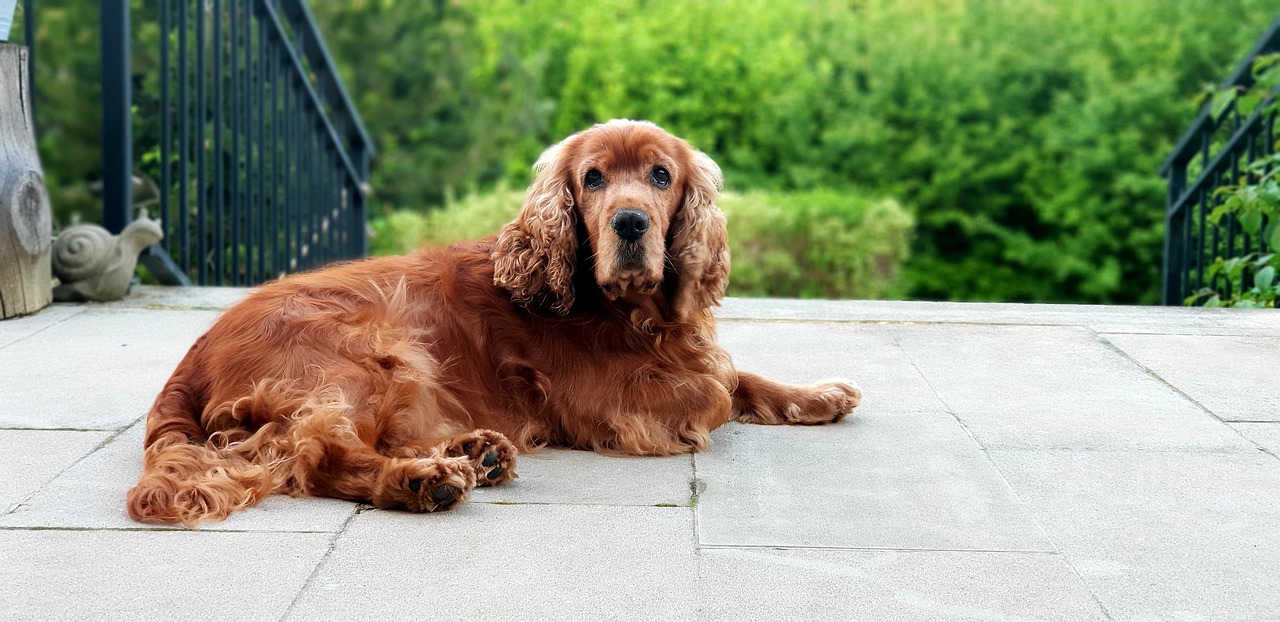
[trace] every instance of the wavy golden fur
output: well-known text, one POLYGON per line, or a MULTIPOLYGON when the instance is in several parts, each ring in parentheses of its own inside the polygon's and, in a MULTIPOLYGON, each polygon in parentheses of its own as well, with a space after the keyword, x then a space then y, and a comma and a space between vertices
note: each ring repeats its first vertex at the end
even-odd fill
POLYGON ((273 493, 326 496, 417 512, 448 509, 465 500, 474 487, 512 481, 518 451, 551 444, 615 454, 664 455, 702 450, 709 445, 709 432, 731 419, 761 424, 817 424, 838 421, 858 405, 861 393, 840 380, 797 387, 736 370, 716 342, 712 309, 723 296, 729 265, 724 216, 716 205, 722 175, 712 160, 649 122, 612 121, 572 136, 548 150, 536 164, 537 176, 516 219, 495 237, 401 256, 346 263, 266 284, 223 315, 181 361, 148 414, 142 477, 128 495, 128 514, 138 521, 186 524, 223 518, 273 493))

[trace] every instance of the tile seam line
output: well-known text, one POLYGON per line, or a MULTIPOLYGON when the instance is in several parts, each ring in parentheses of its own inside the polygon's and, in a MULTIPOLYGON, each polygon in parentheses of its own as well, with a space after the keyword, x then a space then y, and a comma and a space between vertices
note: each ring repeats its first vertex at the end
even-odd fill
POLYGON ((1014 327, 1022 326, 1043 327, 1084 327, 1084 324, 1071 322, 1061 323, 1029 322, 987 322, 968 320, 911 320, 806 318, 717 317, 716 321, 720 324, 813 324, 838 325, 903 326, 988 326, 999 327, 1003 326, 1014 327))
MULTIPOLYGON (((1102 602, 1100 597, 1086 581, 1069 557, 1063 552, 1062 548, 1046 527, 1040 517, 1013 486, 985 446, 975 437, 970 429, 964 424, 951 406, 941 395, 930 380, 919 367, 915 358, 902 346, 898 336, 891 331, 886 331, 900 350, 946 410, 969 436, 992 469, 1004 484, 1006 488, 1030 519, 1034 522, 1055 552, 1059 554, 1063 562, 1075 577, 1079 584, 1090 596, 1108 621, 1115 618, 1102 602)), ((1077 327, 1096 335, 1089 327, 1078 326, 1077 327)))
POLYGON ((847 546, 768 544, 729 544, 712 543, 698 545, 701 550, 763 550, 808 551, 857 552, 891 552, 914 553, 964 553, 1037 555, 1063 557, 1063 553, 1054 550, 1012 549, 919 548, 901 547, 847 546))
POLYGON ((28 333, 10 342, 0 345, 0 352, 16 344, 20 343, 34 336, 44 332, 73 318, 84 314, 88 309, 82 305, 76 312, 56 320, 45 326, 41 327, 33 332, 28 333))
POLYGON ((288 620, 304 596, 316 580, 336 549, 337 542, 345 532, 349 526, 359 515, 365 511, 361 506, 356 506, 338 529, 332 533, 327 547, 324 553, 313 568, 277 620, 281 622, 288 620))
POLYGON ((108 532, 131 533, 164 533, 187 534, 212 533, 248 534, 331 534, 335 532, 324 530, 281 530, 259 529, 230 529, 208 528, 185 529, 179 527, 147 526, 140 523, 138 527, 116 527, 32 526, 4 525, 0 527, 0 532, 108 532))
POLYGON ((125 432, 144 419, 147 415, 141 415, 129 423, 114 431, 108 430, 84 430, 87 431, 112 432, 91 449, 51 477, 43 481, 38 487, 15 504, 7 512, 0 512, 0 518, 12 515, 28 504, 28 502, 53 482, 85 460, 113 442, 125 432))
POLYGON ((1154 370, 1132 356, 1123 348, 1106 338, 1105 334, 1091 331, 1098 342, 1137 367, 1153 379, 1190 403, 1212 418, 1228 428, 1233 433, 1247 443, 1273 458, 1280 459, 1278 455, 1246 436, 1240 430, 1229 424, 1238 422, 1229 420, 1219 415, 1166 379, 1154 370))

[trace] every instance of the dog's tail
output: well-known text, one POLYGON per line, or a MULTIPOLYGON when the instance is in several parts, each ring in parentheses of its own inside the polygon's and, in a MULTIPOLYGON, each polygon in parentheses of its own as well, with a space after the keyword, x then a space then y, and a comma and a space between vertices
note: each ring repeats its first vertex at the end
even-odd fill
POLYGON ((127 512, 136 521, 156 523, 181 523, 190 528, 202 521, 224 519, 233 512, 254 505, 273 490, 274 479, 268 467, 228 448, 223 434, 206 435, 198 421, 202 408, 197 389, 189 379, 192 366, 185 359, 169 380, 148 414, 142 474, 138 482, 127 494, 127 512))

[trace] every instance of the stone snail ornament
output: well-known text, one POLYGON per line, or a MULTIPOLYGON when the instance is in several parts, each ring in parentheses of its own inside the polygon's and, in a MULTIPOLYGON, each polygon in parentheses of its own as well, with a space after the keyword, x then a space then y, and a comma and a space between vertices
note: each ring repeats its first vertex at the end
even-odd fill
POLYGON ((53 290, 54 300, 61 302, 106 301, 122 299, 129 291, 140 252, 163 238, 163 230, 160 221, 149 219, 145 213, 128 225, 118 236, 110 234, 105 228, 95 224, 83 224, 69 227, 57 236, 52 249, 52 272, 62 282, 53 290))

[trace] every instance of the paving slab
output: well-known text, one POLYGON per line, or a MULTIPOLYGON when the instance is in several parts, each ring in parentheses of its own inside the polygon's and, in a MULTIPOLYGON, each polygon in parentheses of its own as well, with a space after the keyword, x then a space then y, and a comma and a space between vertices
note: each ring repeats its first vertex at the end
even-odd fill
POLYGON ((109 432, 86 431, 0 430, 0 517, 91 451, 109 436, 109 432))
POLYGON ((0 320, 0 350, 17 341, 38 333, 84 311, 83 306, 58 304, 49 306, 34 314, 10 319, 0 320))
POLYGON ((0 350, 0 387, 4 387, 5 398, 0 401, 0 427, 120 429, 145 414, 171 372, 200 334, 206 331, 218 314, 212 311, 151 311, 108 308, 95 308, 60 321, 56 329, 42 332, 39 339, 22 339, 0 350))
POLYGON ((935 324, 1077 326, 1090 327, 1099 331, 1171 334, 1280 335, 1280 315, 1266 309, 1235 309, 1044 304, 932 302, 920 301, 865 301, 728 298, 716 312, 717 317, 726 320, 737 319, 845 322, 900 324, 935 324))
POLYGON ((703 549, 700 554, 702 592, 698 620, 734 622, 773 622, 779 620, 833 621, 864 620, 915 622, 1015 620, 1108 620, 1105 614, 1062 557, 1057 554, 977 552, 788 550, 763 549, 703 549))
POLYGON ((1192 449, 1215 451, 1252 451, 1252 445, 1194 403, 1181 396, 1086 329, 1072 327, 900 326, 890 329, 933 388, 984 448, 1148 450, 1192 449))
POLYGON ((1245 454, 1154 452, 1097 452, 991 451, 992 459, 1104 607, 1116 620, 1273 620, 1280 611, 1280 501, 1280 460, 1258 450, 1245 454))
POLYGON ((278 620, 328 548, 331 534, 298 534, 192 533, 153 531, 120 531, 0 530, 0 584, 5 586, 0 603, 0 619, 54 621, 221 620, 278 620))
POLYGON ((286 619, 403 620, 437 616, 457 620, 694 620, 697 586, 691 509, 683 508, 468 504, 448 513, 421 515, 376 511, 361 513, 349 525, 286 619))
POLYGON ((1265 421, 1280 422, 1280 387, 1276 384, 1280 375, 1280 337, 1255 336, 1208 336, 1107 334, 1103 337, 1222 419, 1228 421, 1265 421))
POLYGON ((1239 432, 1246 438, 1268 451, 1273 455, 1280 456, 1280 423, 1234 423, 1230 426, 1239 432))
MULTIPOLYGON (((145 430, 143 422, 139 422, 109 443, 83 459, 54 479, 10 513, 0 516, 0 527, 80 529, 126 529, 183 528, 148 525, 135 522, 126 515, 125 496, 141 474, 142 442, 145 430)), ((207 530, 336 532, 356 512, 356 503, 322 498, 293 498, 281 495, 272 495, 256 506, 234 514, 224 521, 207 523, 200 528, 207 530)))
POLYGON ((864 391, 864 399, 857 413, 941 411, 945 408, 911 361, 883 327, 873 325, 763 321, 727 321, 719 323, 719 343, 728 350, 739 369, 758 372, 778 381, 805 384, 838 377, 853 380, 864 391))
POLYGON ((695 456, 696 475, 704 487, 697 504, 699 541, 702 545, 1020 551, 1053 551, 1052 545, 981 451, 953 417, 943 412, 914 415, 869 415, 824 427, 755 426, 731 423, 713 434, 713 448, 695 456))
POLYGON ((690 454, 661 457, 611 457, 585 451, 554 449, 544 449, 534 454, 518 456, 517 461, 518 480, 496 487, 477 488, 472 497, 473 502, 490 503, 538 503, 653 506, 689 506, 693 466, 690 454))
POLYGON ((183 288, 162 286, 143 286, 137 288, 123 299, 106 305, 112 308, 119 308, 157 310, 224 310, 242 300, 252 292, 254 288, 234 287, 216 287, 208 286, 183 288))

